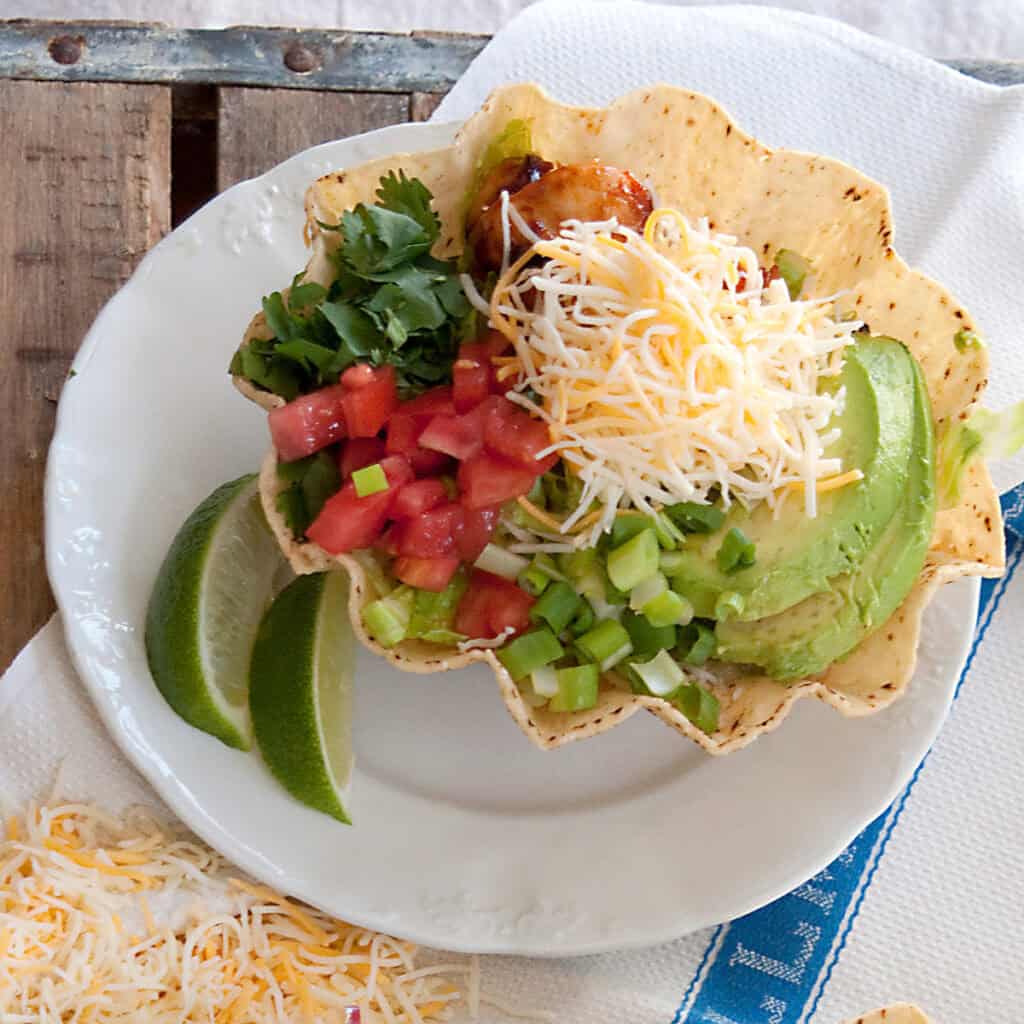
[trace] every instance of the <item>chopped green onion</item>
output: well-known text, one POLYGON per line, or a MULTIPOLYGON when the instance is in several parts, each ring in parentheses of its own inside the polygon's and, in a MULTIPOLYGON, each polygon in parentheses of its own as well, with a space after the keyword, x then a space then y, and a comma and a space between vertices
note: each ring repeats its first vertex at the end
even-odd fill
POLYGON ((647 690, 654 696, 664 697, 676 690, 686 680, 682 670, 666 650, 661 650, 651 660, 644 662, 631 662, 631 668, 642 681, 647 690))
POLYGON ((958 352, 964 352, 971 348, 979 348, 983 347, 983 343, 977 333, 972 330, 966 329, 959 329, 954 336, 954 344, 958 352))
POLYGON ((415 593, 411 587, 401 586, 389 594, 366 605, 362 611, 362 621, 371 638, 385 648, 391 648, 406 638, 415 598, 415 593))
POLYGON ((694 620, 680 630, 680 637, 677 649, 684 663, 697 666, 702 665, 714 654, 717 644, 716 637, 713 629, 704 622, 698 620, 694 620))
POLYGON ((677 631, 674 625, 654 627, 644 616, 626 612, 623 617, 622 623, 628 634, 633 648, 633 655, 640 660, 648 659, 662 649, 672 649, 676 646, 677 631))
POLYGON ((593 548, 585 548, 576 551, 560 554, 557 558, 557 563, 561 571, 570 581, 577 581, 591 574, 595 569, 600 567, 600 562, 597 550, 593 548))
POLYGON ((745 599, 742 594, 731 591, 723 591, 716 600, 714 611, 715 619, 720 621, 734 617, 742 613, 745 606, 745 599))
POLYGON ((543 593, 551 581, 551 577, 531 564, 517 578, 517 584, 531 596, 538 597, 543 593))
POLYGON ((541 552, 535 555, 531 563, 532 567, 546 574, 550 579, 566 581, 566 577, 559 569, 555 562, 554 558, 549 554, 541 552))
POLYGON ((807 276, 811 269, 811 265, 806 258, 789 249, 779 249, 776 254, 774 263, 782 280, 786 283, 791 301, 799 297, 807 276))
POLYGON ((659 544, 663 550, 671 552, 685 542, 685 535, 664 512, 660 512, 655 515, 653 521, 659 544))
POLYGON ((567 712, 585 710, 596 705, 598 696, 599 674, 597 665, 587 664, 557 670, 556 675, 558 686, 558 693, 550 700, 549 709, 555 712, 567 712))
POLYGON ((659 547, 656 535, 653 529, 647 528, 616 548, 609 553, 606 566, 608 575, 614 587, 620 591, 627 592, 644 580, 658 572, 659 547))
POLYGON ((693 605, 684 597, 672 590, 666 590, 642 606, 641 611, 644 617, 655 627, 663 627, 687 624, 693 617, 694 612, 693 605))
MULTIPOLYGON (((548 525, 534 517, 521 505, 517 503, 511 509, 511 518, 516 525, 530 530, 548 530, 548 525)), ((546 502, 544 489, 539 476, 526 496, 528 501, 540 509, 544 509, 546 502)))
POLYGON ((574 585, 577 592, 595 602, 604 602, 608 595, 607 577, 596 549, 591 548, 561 555, 558 560, 559 567, 574 585))
POLYGON ((575 647, 585 661, 598 663, 603 671, 629 655, 632 651, 632 644, 628 633, 622 625, 613 619, 604 619, 593 628, 576 639, 575 647))
POLYGON ((521 573, 529 567, 529 560, 522 556, 509 551, 489 542, 474 564, 477 568, 512 581, 516 581, 521 573))
POLYGON ((354 471, 351 478, 358 497, 365 497, 388 490, 389 485, 386 475, 380 463, 376 463, 354 471))
POLYGON ((549 665, 536 669, 531 673, 530 682, 534 691, 537 695, 546 699, 550 699, 558 694, 559 690, 556 670, 549 665))
POLYGON ((675 694, 669 695, 668 699, 699 729, 709 735, 717 731, 720 707, 718 700, 712 693, 696 684, 688 684, 681 687, 675 694))
POLYGON ((555 661, 564 654, 564 649, 554 634, 548 628, 539 628, 526 633, 510 641, 497 652, 497 656, 514 680, 517 681, 530 674, 536 669, 555 661))
POLYGON ((530 706, 536 708, 542 707, 547 705, 550 698, 536 692, 533 684, 533 680, 537 673, 545 671, 550 671, 553 675, 554 669, 538 669, 528 677, 523 679, 517 684, 521 695, 524 701, 530 706))
POLYGON ((651 528, 653 524, 650 519, 639 512, 631 512, 617 515, 613 521, 609 537, 611 547, 618 547, 625 543, 644 530, 651 528))
POLYGON ((453 623, 457 607, 467 587, 468 582, 465 572, 460 569, 444 589, 439 592, 416 590, 412 613, 408 626, 408 637, 426 639, 425 633, 441 630, 450 630, 453 623))
POLYGON ((568 629, 572 636, 577 637, 581 636, 592 628, 596 620, 595 612, 592 605, 585 597, 581 597, 581 601, 579 609, 573 619, 569 624, 568 629))
POLYGON ((724 573, 731 573, 754 565, 756 558, 756 550, 754 542, 750 541, 738 527, 732 527, 725 536, 717 554, 717 565, 724 573))
POLYGON ((666 576, 671 577, 677 574, 683 567, 685 557, 683 552, 675 551, 663 551, 659 558, 659 570, 666 576))
POLYGON ((658 572, 640 583, 630 591, 629 600, 629 607, 634 611, 640 611, 645 604, 657 597, 668 589, 668 581, 662 573, 658 572))
POLYGON ((535 623, 546 623, 556 635, 562 633, 579 612, 582 599, 568 583, 556 581, 547 588, 530 610, 529 615, 531 621, 535 623))
POLYGON ((721 509, 713 505, 705 505, 694 502, 681 502, 664 509, 665 514, 683 533, 710 533, 718 529, 724 521, 725 515, 721 509))
POLYGON ((540 478, 543 485, 547 502, 547 508, 557 513, 565 513, 576 509, 581 499, 583 486, 578 477, 573 474, 564 474, 555 470, 543 474, 540 478))

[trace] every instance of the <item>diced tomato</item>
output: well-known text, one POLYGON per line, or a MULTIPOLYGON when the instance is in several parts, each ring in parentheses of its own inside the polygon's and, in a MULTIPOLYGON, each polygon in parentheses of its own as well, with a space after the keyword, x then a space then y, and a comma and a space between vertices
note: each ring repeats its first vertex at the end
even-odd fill
POLYGON ((415 557, 398 557, 391 568, 396 577, 404 583, 419 589, 435 592, 443 591, 458 569, 460 563, 458 557, 419 558, 415 557))
POLYGON ((375 437, 369 438, 359 437, 348 440, 342 448, 339 460, 339 468, 343 479, 347 479, 354 471, 381 461, 385 455, 385 445, 383 440, 375 437))
POLYGON ((327 552, 337 554, 371 546, 382 532, 392 504, 400 489, 413 478, 411 467, 403 457, 391 456, 380 461, 389 484, 387 490, 363 497, 359 497, 351 480, 345 483, 340 491, 327 500, 317 518, 307 530, 307 536, 327 552))
POLYGON ((491 599, 488 589, 483 582, 483 578, 490 578, 489 574, 473 571, 469 584, 458 605, 454 621, 455 630, 471 638, 489 638, 494 635, 490 631, 488 611, 491 599))
POLYGON ((456 410, 461 413, 472 409, 485 399, 489 393, 507 390, 498 380, 492 359, 506 350, 511 342, 497 330, 490 330, 473 342, 462 345, 453 368, 453 400, 456 410))
POLYGON ((283 406, 271 410, 268 419, 272 440, 280 458, 287 463, 308 456, 346 436, 346 424, 342 405, 345 389, 340 385, 334 385, 299 397, 283 406))
POLYGON ((492 396, 483 405, 484 445, 489 451, 531 469, 538 476, 552 467, 558 459, 557 453, 551 453, 540 460, 536 459, 537 454, 551 445, 549 430, 544 422, 531 416, 506 398, 499 396, 492 396))
POLYGON ((457 480, 462 502, 465 507, 472 510, 498 505, 518 496, 527 494, 535 482, 536 474, 520 465, 484 451, 475 457, 460 464, 457 480))
POLYGON ((390 487, 396 494, 400 488, 414 479, 413 471, 407 460, 400 456, 389 456, 382 459, 380 463, 384 471, 390 487))
POLYGON ((415 416, 404 413, 401 408, 390 417, 387 427, 386 450, 390 453, 407 455, 417 449, 419 435, 422 429, 415 416))
POLYGON ((375 371, 373 367, 367 364, 357 364, 351 366, 342 373, 340 380, 345 387, 352 390, 357 390, 375 381, 375 371))
POLYGON ((529 611, 535 599, 509 580, 475 569, 472 574, 467 589, 460 602, 455 616, 455 630, 473 638, 493 638, 509 627, 517 634, 529 627, 529 611))
POLYGON ((447 492, 441 481, 436 479, 421 479, 405 485, 395 500, 391 512, 392 517, 398 519, 412 518, 426 512, 447 501, 447 492))
POLYGON ((462 560, 468 563, 475 562, 489 542, 498 521, 499 511, 498 507, 488 507, 477 509, 469 509, 464 506, 461 520, 457 522, 454 533, 456 550, 462 560))
POLYGON ((462 518, 462 509, 459 504, 448 502, 423 513, 417 517, 407 520, 404 524, 400 542, 400 551, 402 555, 424 558, 431 558, 452 555, 455 551, 455 528, 462 518))
POLYGON ((464 414, 455 416, 441 415, 432 418, 420 436, 419 442, 422 447, 444 453, 458 460, 463 461, 479 453, 483 445, 482 426, 482 411, 478 408, 464 414))
POLYGON ((461 413, 466 412, 476 407, 490 394, 491 372, 489 367, 478 361, 463 355, 460 349, 460 354, 453 367, 453 399, 456 410, 461 413))
MULTIPOLYGON (((362 372, 355 379, 359 382, 357 387, 348 386, 343 378, 344 393, 342 400, 347 431, 350 437, 374 437, 383 427, 399 404, 394 366, 388 365, 372 370, 372 379, 366 381, 362 372)), ((365 367, 353 367, 346 371, 346 376, 354 370, 362 371, 365 367)))
POLYGON ((454 406, 451 400, 451 388, 439 387, 426 392, 407 402, 401 404, 388 421, 386 446, 389 453, 403 454, 411 460, 418 475, 426 475, 439 472, 441 468, 447 465, 447 461, 436 452, 421 449, 418 442, 422 431, 436 415, 454 415, 454 406))
POLYGON ((417 448, 408 453, 407 457, 413 469, 418 477, 431 477, 436 476, 449 469, 451 465, 451 461, 448 457, 441 453, 423 448, 417 448))
POLYGON ((535 602, 534 598, 516 584, 503 580, 507 587, 498 599, 491 603, 488 613, 489 624, 493 635, 498 635, 509 627, 515 636, 530 627, 529 610, 535 602))
POLYGON ((408 401, 403 403, 400 408, 400 413, 417 417, 423 426, 435 415, 455 412, 452 400, 452 389, 447 386, 440 386, 431 389, 408 401))

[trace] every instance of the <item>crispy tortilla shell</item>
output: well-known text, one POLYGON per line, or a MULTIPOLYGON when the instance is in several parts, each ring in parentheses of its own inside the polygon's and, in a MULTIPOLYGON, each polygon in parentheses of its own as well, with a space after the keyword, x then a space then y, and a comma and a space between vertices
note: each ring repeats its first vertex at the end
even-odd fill
MULTIPOLYGON (((452 147, 440 151, 392 156, 323 176, 307 192, 307 234, 312 246, 311 277, 320 278, 337 235, 319 230, 317 222, 336 223, 341 213, 359 202, 372 202, 380 176, 398 168, 423 181, 433 193, 443 227, 436 254, 453 256, 463 248, 461 209, 485 146, 514 118, 530 122, 534 150, 555 163, 577 163, 592 159, 628 169, 655 189, 659 204, 678 208, 692 219, 707 215, 714 228, 736 236, 768 259, 780 248, 790 248, 811 260, 816 294, 844 293, 843 302, 869 324, 871 331, 903 339, 923 367, 937 429, 968 415, 987 384, 988 356, 983 347, 958 351, 953 338, 959 329, 976 329, 973 319, 939 283, 908 267, 893 249, 889 198, 884 187, 839 161, 800 152, 770 149, 741 131, 723 109, 707 97, 674 87, 658 86, 632 92, 604 109, 585 109, 558 104, 536 85, 516 85, 498 89, 459 133, 452 147)), ((385 651, 362 628, 361 608, 378 596, 363 555, 331 557, 313 544, 296 542, 277 511, 276 454, 269 452, 261 474, 261 492, 267 517, 295 571, 307 573, 344 565, 353 578, 349 610, 361 642, 404 671, 439 672, 483 660, 494 670, 501 694, 513 718, 536 745, 547 749, 606 730, 645 708, 713 754, 731 753, 779 725, 797 700, 812 695, 848 716, 868 715, 885 707, 904 693, 914 669, 923 611, 937 586, 965 575, 998 576, 1005 566, 999 499, 983 463, 969 468, 957 506, 939 511, 926 566, 901 608, 846 658, 817 677, 786 686, 760 675, 732 674, 713 686, 721 705, 719 731, 706 736, 667 701, 629 692, 613 674, 604 679, 597 707, 567 715, 529 707, 490 649, 459 651, 411 641, 385 651)), ((239 390, 268 409, 282 400, 238 381, 239 390)), ((258 314, 245 337, 266 336, 266 325, 258 314)))

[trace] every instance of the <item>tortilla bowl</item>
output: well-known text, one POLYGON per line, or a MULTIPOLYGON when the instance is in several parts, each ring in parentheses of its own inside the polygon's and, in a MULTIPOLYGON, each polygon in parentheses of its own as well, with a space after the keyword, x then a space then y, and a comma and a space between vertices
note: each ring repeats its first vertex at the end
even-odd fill
MULTIPOLYGON (((559 104, 534 84, 500 88, 462 128, 451 147, 431 152, 395 155, 323 176, 308 189, 305 236, 313 251, 305 278, 330 283, 329 253, 338 235, 320 229, 360 202, 372 203, 380 177, 393 169, 420 179, 431 190, 443 230, 434 255, 452 257, 463 249, 462 205, 486 145, 513 119, 528 121, 535 150, 554 163, 580 163, 594 159, 627 169, 650 185, 662 206, 674 206, 690 218, 707 217, 713 229, 725 230, 764 255, 786 248, 805 255, 814 267, 816 294, 840 294, 837 306, 869 324, 872 332, 902 339, 920 364, 928 388, 936 433, 969 416, 985 387, 989 360, 983 346, 958 349, 953 336, 975 326, 972 318, 943 286, 909 267, 894 251, 889 197, 883 186, 839 161, 807 153, 768 148, 740 130, 726 112, 708 97, 664 84, 631 92, 604 109, 587 109, 559 104)), ((431 673, 485 661, 493 670, 508 711, 531 741, 544 750, 600 733, 645 708, 716 756, 738 750, 783 721, 796 700, 813 695, 849 717, 873 714, 900 698, 913 674, 923 612, 936 587, 965 575, 1000 576, 1005 565, 999 498, 980 459, 967 468, 957 503, 938 512, 926 564, 902 606, 851 653, 815 677, 786 684, 732 665, 716 669, 706 677, 720 703, 719 728, 707 736, 666 700, 633 693, 614 671, 603 676, 597 706, 582 712, 558 713, 529 706, 491 648, 458 649, 407 640, 386 651, 363 628, 361 610, 381 593, 374 580, 382 575, 371 552, 335 556, 293 537, 276 506, 282 485, 276 472, 277 454, 271 449, 261 470, 260 487, 266 518, 296 573, 345 568, 351 576, 350 612, 356 634, 367 647, 404 671, 431 673)), ((267 410, 283 403, 283 399, 236 378, 238 390, 267 410)), ((253 319, 243 341, 269 335, 261 313, 253 319)))

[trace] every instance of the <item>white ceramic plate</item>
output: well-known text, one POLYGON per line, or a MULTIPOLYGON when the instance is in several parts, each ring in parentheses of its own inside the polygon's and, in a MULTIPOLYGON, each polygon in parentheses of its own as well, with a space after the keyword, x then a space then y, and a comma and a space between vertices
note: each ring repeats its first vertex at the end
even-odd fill
POLYGON ((174 532, 196 503, 222 482, 256 468, 267 442, 264 416, 231 389, 226 364, 262 294, 282 286, 306 260, 300 238, 302 193, 316 175, 385 154, 447 145, 451 126, 406 125, 319 147, 221 195, 156 247, 96 321, 74 363, 76 374, 64 389, 48 470, 47 515, 48 565, 75 663, 115 741, 194 832, 255 876, 347 920, 436 946, 463 951, 566 955, 656 943, 757 908, 813 875, 893 799, 930 745, 944 717, 972 634, 978 589, 972 582, 946 588, 928 614, 919 672, 905 700, 874 718, 850 722, 817 702, 803 701, 779 730, 726 759, 711 759, 651 716, 639 714, 604 736, 544 754, 532 747, 506 714, 490 672, 479 668, 430 677, 399 673, 364 652, 358 661, 355 728, 357 759, 351 808, 356 824, 349 829, 298 805, 274 782, 257 755, 238 753, 182 723, 162 700, 146 668, 141 629, 150 587, 174 532))

